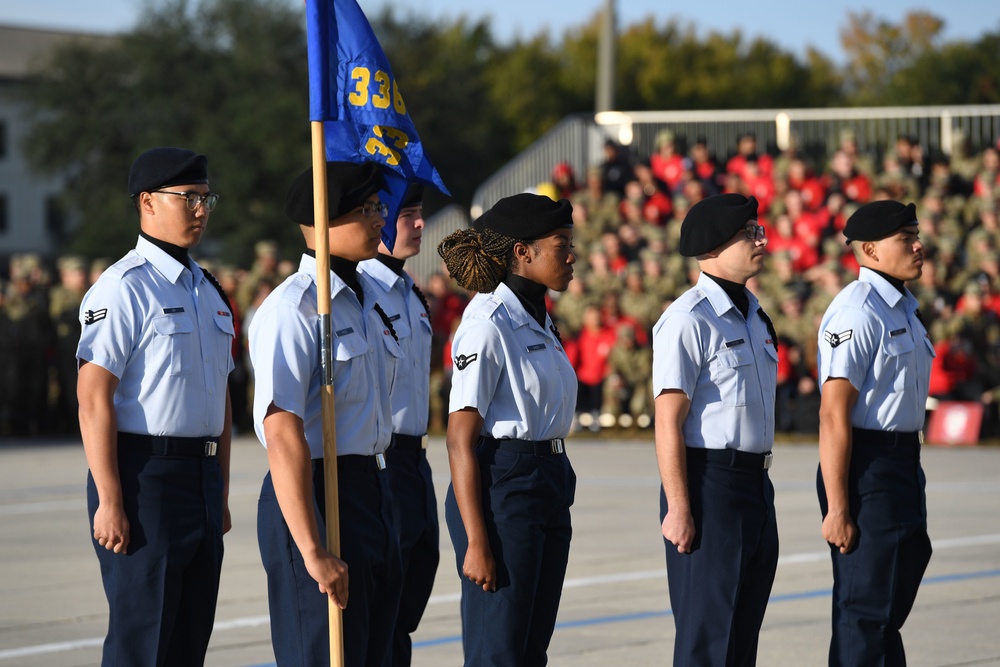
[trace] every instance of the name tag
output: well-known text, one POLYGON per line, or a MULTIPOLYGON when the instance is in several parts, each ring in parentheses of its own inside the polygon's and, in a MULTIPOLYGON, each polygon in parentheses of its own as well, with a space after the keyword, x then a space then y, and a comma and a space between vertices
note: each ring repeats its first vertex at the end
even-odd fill
POLYGON ((900 329, 894 330, 889 332, 890 337, 893 337, 904 333, 908 330, 905 328, 900 329))
POLYGON ((541 343, 533 345, 527 347, 527 352, 533 352, 543 350, 546 348, 546 344, 541 343))
POLYGON ((183 307, 173 307, 171 308, 163 308, 163 314, 173 314, 185 312, 183 307))
POLYGON ((725 342, 725 347, 730 348, 745 344, 745 340, 741 338, 733 341, 729 341, 725 342))
POLYGON ((339 337, 348 335, 352 333, 353 333, 353 328, 349 327, 344 329, 336 331, 335 335, 339 337))
POLYGON ((397 314, 387 318, 390 323, 397 321, 401 318, 401 314, 397 314))

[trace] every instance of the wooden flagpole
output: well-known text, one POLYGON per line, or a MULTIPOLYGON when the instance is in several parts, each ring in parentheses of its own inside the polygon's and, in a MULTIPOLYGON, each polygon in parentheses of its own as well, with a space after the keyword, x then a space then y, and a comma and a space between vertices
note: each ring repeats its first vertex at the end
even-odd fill
MULTIPOLYGON (((339 558, 341 553, 335 408, 332 345, 329 227, 325 137, 323 121, 311 121, 314 204, 314 232, 317 272, 317 306, 321 335, 321 372, 322 378, 321 395, 324 450, 324 469, 327 551, 339 558)), ((344 645, 342 609, 328 599, 330 654, 330 667, 344 667, 344 645)))

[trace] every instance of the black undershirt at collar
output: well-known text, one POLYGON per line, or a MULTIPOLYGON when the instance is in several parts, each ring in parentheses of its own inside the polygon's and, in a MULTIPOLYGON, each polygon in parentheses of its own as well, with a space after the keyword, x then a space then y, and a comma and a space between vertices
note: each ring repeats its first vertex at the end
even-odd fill
POLYGON ((508 274, 503 281, 514 293, 525 308, 529 315, 544 329, 546 320, 545 295, 547 291, 547 287, 518 275, 508 274))
POLYGON ((390 255, 379 253, 376 258, 380 262, 395 273, 398 276, 402 276, 404 267, 405 260, 395 258, 390 255))
MULTIPOLYGON (((353 262, 330 254, 330 268, 355 294, 359 302, 363 305, 364 301, 363 290, 357 276, 357 270, 358 262, 353 262)), ((316 252, 312 249, 308 249, 304 252, 309 256, 316 257, 316 252)))
POLYGON ((748 294, 745 285, 720 278, 712 275, 706 272, 702 272, 708 277, 717 283, 729 297, 745 319, 748 317, 750 304, 748 294))
POLYGON ((904 296, 906 296, 906 289, 903 280, 893 277, 881 271, 874 269, 869 269, 883 277, 888 282, 904 296))
POLYGON ((162 250, 186 268, 189 268, 189 253, 188 249, 157 239, 140 230, 140 236, 155 246, 162 250))

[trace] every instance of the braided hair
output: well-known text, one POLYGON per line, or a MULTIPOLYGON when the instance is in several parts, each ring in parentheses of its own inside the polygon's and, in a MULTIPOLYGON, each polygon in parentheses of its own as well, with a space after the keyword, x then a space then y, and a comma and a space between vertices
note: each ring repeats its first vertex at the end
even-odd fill
POLYGON ((498 233, 487 227, 480 230, 470 229, 458 230, 447 237, 438 245, 438 252, 445 264, 449 273, 464 289, 475 292, 493 292, 509 271, 513 258, 513 249, 518 240, 498 233))

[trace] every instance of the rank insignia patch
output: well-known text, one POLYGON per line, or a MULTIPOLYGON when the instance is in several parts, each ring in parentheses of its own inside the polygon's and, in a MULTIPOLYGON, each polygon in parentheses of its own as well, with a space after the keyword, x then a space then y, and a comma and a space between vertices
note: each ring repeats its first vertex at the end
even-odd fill
POLYGON ((470 355, 460 355, 454 359, 455 367, 460 371, 464 370, 468 366, 478 358, 478 353, 474 353, 470 355))
POLYGON ((824 339, 834 348, 846 341, 851 339, 853 334, 853 330, 848 330, 838 333, 834 333, 830 331, 824 331, 824 339))
POLYGON ((107 308, 97 310, 90 310, 86 311, 84 319, 84 324, 89 325, 93 324, 106 318, 107 312, 107 308))

